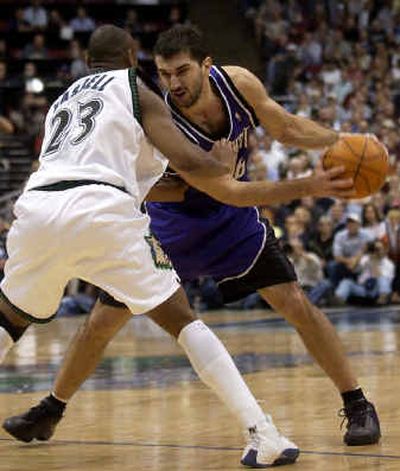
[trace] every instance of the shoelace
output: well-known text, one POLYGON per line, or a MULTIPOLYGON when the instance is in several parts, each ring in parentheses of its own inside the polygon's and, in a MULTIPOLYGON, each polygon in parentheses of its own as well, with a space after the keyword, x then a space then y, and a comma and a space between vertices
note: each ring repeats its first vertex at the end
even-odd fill
POLYGON ((248 445, 252 446, 250 447, 256 449, 259 447, 260 440, 259 434, 256 428, 255 427, 253 428, 249 428, 248 431, 248 445))
POLYGON ((354 424, 356 425, 363 426, 365 425, 365 422, 368 415, 368 406, 364 407, 344 408, 339 410, 338 415, 339 417, 343 417, 340 427, 341 430, 346 420, 348 421, 347 428, 354 424))
MULTIPOLYGON (((262 441, 263 437, 263 431, 258 430, 257 427, 252 427, 247 430, 248 434, 248 445, 255 449, 258 449, 262 441)), ((281 436, 277 429, 271 423, 271 429, 270 433, 276 433, 276 437, 273 437, 278 440, 281 436)))

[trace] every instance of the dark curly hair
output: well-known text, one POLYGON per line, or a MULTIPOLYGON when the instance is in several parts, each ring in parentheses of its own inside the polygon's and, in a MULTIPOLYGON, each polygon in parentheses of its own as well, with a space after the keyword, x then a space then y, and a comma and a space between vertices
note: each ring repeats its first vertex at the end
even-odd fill
POLYGON ((155 56, 160 56, 167 59, 172 57, 182 52, 186 52, 190 54, 191 58, 200 63, 209 55, 207 48, 204 43, 203 34, 198 28, 192 25, 186 25, 178 24, 160 34, 155 44, 153 52, 155 56))

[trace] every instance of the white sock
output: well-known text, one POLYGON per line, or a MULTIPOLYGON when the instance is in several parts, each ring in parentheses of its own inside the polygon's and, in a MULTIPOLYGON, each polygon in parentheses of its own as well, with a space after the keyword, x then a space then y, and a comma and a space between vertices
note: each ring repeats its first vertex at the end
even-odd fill
POLYGON ((54 391, 51 391, 50 394, 52 396, 59 401, 65 404, 69 403, 68 402, 68 400, 63 399, 56 395, 54 391))
POLYGON ((0 327, 0 363, 2 363, 8 352, 12 347, 14 345, 14 341, 7 331, 2 327, 0 327))
POLYGON ((178 342, 184 349, 194 369, 203 382, 211 388, 227 406, 240 422, 243 428, 247 429, 254 426, 265 422, 265 415, 245 383, 235 365, 232 359, 222 343, 208 327, 201 320, 197 320, 184 327, 178 336, 178 342))

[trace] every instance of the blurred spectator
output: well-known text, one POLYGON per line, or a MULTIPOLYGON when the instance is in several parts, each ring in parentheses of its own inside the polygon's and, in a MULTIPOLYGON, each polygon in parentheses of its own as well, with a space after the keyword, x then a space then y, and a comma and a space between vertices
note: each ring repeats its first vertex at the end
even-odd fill
POLYGON ((54 9, 50 11, 48 25, 47 31, 50 32, 59 32, 64 25, 65 23, 63 18, 59 11, 55 9, 54 9))
POLYGON ((6 60, 8 57, 8 50, 6 41, 4 39, 0 39, 0 60, 6 60))
POLYGON ((76 17, 71 20, 70 25, 71 29, 76 33, 80 33, 84 32, 89 33, 94 30, 96 26, 95 22, 87 13, 85 8, 81 6, 77 9, 77 13, 76 17))
POLYGON ((207 277, 202 277, 197 280, 189 281, 183 284, 186 293, 190 304, 197 312, 213 309, 218 309, 223 307, 223 301, 222 296, 215 281, 211 278, 207 277))
POLYGON ((33 38, 33 42, 26 45, 23 51, 23 58, 31 60, 43 60, 48 58, 48 51, 45 45, 45 38, 43 34, 36 34, 33 38))
POLYGON ((251 154, 251 158, 249 162, 249 170, 248 170, 251 180, 256 181, 261 181, 269 179, 269 170, 261 153, 262 152, 254 152, 251 154))
POLYGON ((290 159, 288 163, 288 167, 286 177, 289 180, 306 177, 312 175, 312 170, 310 167, 310 162, 306 154, 302 153, 297 156, 290 159))
POLYGON ((293 263, 300 285, 307 290, 313 287, 323 279, 322 267, 319 258, 316 254, 306 251, 302 242, 297 238, 290 239, 286 248, 286 252, 293 263))
POLYGON ((322 46, 315 34, 309 33, 305 33, 304 40, 300 47, 300 56, 303 62, 306 67, 317 68, 322 65, 322 46))
POLYGON ((79 41, 73 40, 70 44, 70 49, 69 53, 72 60, 70 68, 71 79, 75 80, 86 75, 88 72, 88 70, 84 55, 84 51, 81 48, 79 41))
POLYGON ((392 175, 389 179, 389 187, 386 199, 387 204, 391 207, 396 207, 400 206, 400 176, 396 175, 392 175))
POLYGON ((20 81, 22 81, 22 85, 25 91, 29 93, 39 93, 43 92, 44 88, 44 83, 37 73, 37 68, 35 63, 31 62, 26 62, 24 68, 23 74, 20 81))
POLYGON ((385 225, 381 218, 381 217, 377 208, 374 204, 368 203, 363 206, 362 221, 363 227, 365 231, 369 236, 371 240, 378 239, 382 239, 385 233, 385 225))
POLYGON ((286 216, 284 224, 284 233, 281 239, 283 243, 294 239, 298 239, 306 246, 307 240, 307 234, 305 226, 303 222, 297 218, 293 213, 286 216))
POLYGON ((323 266, 325 266, 327 262, 333 260, 333 242, 334 238, 333 233, 333 224, 331 218, 328 216, 321 216, 318 221, 316 234, 312 237, 310 239, 308 243, 308 250, 316 254, 321 260, 323 266))
POLYGON ((387 250, 389 258, 395 264, 395 273, 392 288, 393 290, 392 301, 398 303, 400 302, 400 208, 391 208, 388 212, 385 222, 385 234, 383 238, 383 241, 387 250))
POLYGON ((46 9, 42 7, 42 0, 31 0, 31 5, 25 8, 24 13, 24 19, 32 28, 37 29, 46 29, 48 21, 47 13, 46 9))
POLYGON ((40 95, 36 95, 32 93, 27 93, 23 95, 19 108, 10 111, 10 118, 15 125, 18 133, 27 135, 34 141, 39 135, 43 125, 48 105, 46 97, 40 95))
POLYGON ((335 234, 345 228, 346 222, 345 205, 343 201, 339 200, 335 200, 333 204, 329 209, 328 214, 331 220, 333 225, 333 230, 335 234))
POLYGON ((23 73, 22 77, 25 83, 28 80, 38 76, 36 64, 32 62, 26 62, 24 66, 23 73))
POLYGON ((127 12, 126 17, 123 24, 124 28, 128 30, 133 37, 135 37, 143 31, 143 27, 141 24, 136 10, 132 8, 130 8, 127 12))
POLYGON ((321 259, 314 253, 306 251, 301 240, 295 238, 290 240, 285 246, 284 244, 284 249, 293 264, 299 283, 306 293, 313 304, 319 304, 324 297, 330 292, 330 283, 324 280, 321 259))
POLYGON ((17 8, 14 13, 14 17, 10 20, 8 28, 10 32, 17 33, 24 32, 28 32, 32 30, 32 26, 31 25, 25 18, 25 13, 23 9, 21 8, 17 8))
POLYGON ((355 278, 359 271, 359 263, 364 252, 367 243, 371 240, 367 232, 361 228, 361 220, 359 214, 349 214, 346 219, 346 228, 338 232, 334 237, 333 249, 334 261, 330 262, 327 267, 327 273, 332 284, 335 288, 343 278, 355 278))
POLYGON ((55 9, 50 11, 49 20, 47 31, 51 33, 58 33, 60 39, 65 41, 69 41, 73 38, 74 34, 72 29, 69 24, 65 21, 63 17, 59 11, 55 9))
POLYGON ((297 108, 296 114, 303 117, 310 118, 311 118, 312 112, 312 108, 310 105, 310 101, 306 93, 301 93, 298 99, 297 108))
POLYGON ((268 179, 272 181, 276 181, 280 179, 281 170, 283 166, 285 166, 288 159, 287 153, 282 145, 278 141, 273 141, 271 137, 265 132, 261 140, 261 144, 258 151, 260 155, 268 170, 268 179))
POLYGON ((16 86, 16 79, 9 76, 8 71, 7 63, 4 61, 0 60, 0 87, 11 87, 16 86))
POLYGON ((314 230, 312 216, 310 209, 304 206, 300 205, 294 209, 293 214, 298 222, 304 229, 302 240, 305 243, 307 243, 312 234, 313 230, 314 230))
POLYGON ((169 27, 171 27, 177 24, 183 23, 184 22, 183 15, 181 8, 177 5, 173 5, 170 10, 169 16, 168 19, 169 27))
POLYGON ((383 243, 379 241, 372 241, 367 244, 366 254, 361 257, 359 264, 359 274, 356 280, 352 277, 342 279, 337 287, 335 291, 335 295, 339 302, 344 303, 348 301, 350 297, 357 297, 364 301, 376 301, 378 305, 388 304, 392 290, 392 283, 395 271, 393 262, 386 256, 385 249, 383 243))

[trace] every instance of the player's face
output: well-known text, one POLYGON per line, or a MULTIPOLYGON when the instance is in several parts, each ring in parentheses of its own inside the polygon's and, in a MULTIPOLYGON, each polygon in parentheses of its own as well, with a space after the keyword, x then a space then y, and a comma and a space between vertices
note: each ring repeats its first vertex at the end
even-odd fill
POLYGON ((162 86, 169 92, 174 103, 179 107, 188 108, 195 104, 200 97, 205 80, 208 80, 209 69, 212 61, 207 57, 201 65, 195 60, 191 58, 187 52, 182 52, 168 59, 156 55, 155 60, 162 86))

